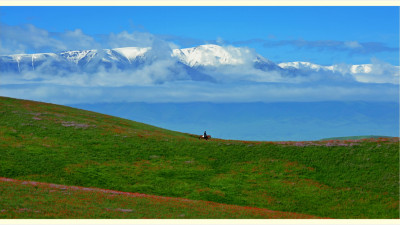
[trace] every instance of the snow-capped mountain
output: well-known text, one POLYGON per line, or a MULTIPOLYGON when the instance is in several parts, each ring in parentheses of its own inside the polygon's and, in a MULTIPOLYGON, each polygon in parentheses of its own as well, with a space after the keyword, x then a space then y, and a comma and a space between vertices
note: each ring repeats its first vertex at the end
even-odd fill
POLYGON ((313 79, 329 79, 337 74, 341 74, 338 79, 344 78, 346 74, 350 74, 356 81, 367 82, 374 80, 379 83, 396 83, 399 76, 399 66, 387 65, 383 67, 371 64, 351 65, 337 65, 325 66, 307 62, 285 62, 277 64, 256 53, 255 51, 245 47, 222 46, 210 44, 190 48, 178 49, 173 49, 168 53, 163 52, 163 57, 158 57, 160 53, 150 47, 130 47, 110 49, 94 50, 68 51, 60 53, 22 54, 0 56, 0 73, 22 73, 26 71, 37 71, 54 74, 61 74, 65 72, 91 72, 104 71, 116 69, 120 71, 141 70, 148 66, 163 60, 161 64, 153 68, 155 74, 158 66, 162 65, 167 73, 174 74, 180 74, 178 79, 186 79, 212 81, 227 78, 226 74, 234 74, 240 80, 246 80, 260 82, 279 82, 285 79, 306 77, 312 73, 320 73, 317 78, 313 75, 313 79), (367 76, 372 74, 383 75, 379 77, 367 76), (165 58, 165 54, 170 56, 165 58), (244 79, 243 74, 247 75, 244 79), (225 76, 217 76, 223 74, 225 76))
POLYGON ((126 69, 130 67, 136 67, 145 62, 145 55, 150 48, 129 47, 127 48, 122 48, 98 50, 67 51, 58 54, 54 53, 24 54, 19 54, 7 56, 0 56, 0 72, 20 72, 34 70, 38 69, 40 67, 45 70, 55 70, 82 71, 90 70, 94 67, 102 66, 106 68, 114 67, 122 69, 126 69))
MULTIPOLYGON (((131 65, 138 66, 144 63, 150 63, 152 58, 148 56, 152 50, 151 47, 128 47, 121 48, 98 50, 69 51, 60 53, 20 54, 5 56, 0 56, 0 71, 5 72, 7 71, 20 72, 24 70, 34 70, 46 62, 65 64, 63 67, 67 67, 73 70, 80 69, 84 69, 91 64, 95 64, 98 66, 104 66, 107 68, 114 66, 121 69, 125 69, 131 65)), ((181 63, 190 67, 217 67, 223 65, 242 65, 250 62, 262 65, 264 64, 276 66, 275 64, 259 55, 246 48, 226 47, 215 45, 202 45, 197 47, 181 49, 173 49, 171 53, 171 58, 181 63)))
POLYGON ((191 48, 179 49, 174 49, 172 55, 173 57, 177 57, 180 61, 191 67, 202 66, 208 66, 231 65, 240 65, 245 63, 246 56, 250 54, 250 50, 232 47, 226 47, 226 48, 216 45, 202 45, 200 46, 191 48))

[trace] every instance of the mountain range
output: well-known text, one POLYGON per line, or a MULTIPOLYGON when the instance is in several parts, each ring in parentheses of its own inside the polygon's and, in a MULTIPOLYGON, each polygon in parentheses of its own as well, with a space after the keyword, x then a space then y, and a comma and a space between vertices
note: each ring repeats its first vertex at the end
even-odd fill
POLYGON ((311 73, 324 73, 335 74, 335 79, 349 76, 359 82, 388 83, 397 83, 399 66, 367 64, 353 65, 336 65, 324 66, 309 62, 289 62, 275 63, 258 54, 254 50, 244 47, 222 46, 210 44, 190 48, 178 49, 159 49, 155 47, 129 47, 109 49, 69 51, 57 53, 20 54, 0 56, 0 73, 21 73, 29 71, 39 71, 49 73, 61 73, 82 72, 89 73, 101 71, 125 71, 142 69, 157 62, 167 62, 168 73, 175 74, 185 73, 187 76, 176 76, 176 80, 183 79, 209 81, 219 80, 215 74, 247 73, 258 74, 256 78, 252 77, 249 81, 270 82, 271 73, 278 73, 283 77, 304 77, 311 73), (385 79, 372 79, 367 77, 372 74, 385 75, 385 79))

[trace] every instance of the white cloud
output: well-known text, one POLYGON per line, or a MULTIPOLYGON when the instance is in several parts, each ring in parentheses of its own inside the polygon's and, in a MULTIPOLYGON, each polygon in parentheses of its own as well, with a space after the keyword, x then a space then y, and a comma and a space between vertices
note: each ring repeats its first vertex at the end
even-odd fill
POLYGON ((147 32, 131 32, 123 31, 119 33, 112 33, 102 36, 97 41, 94 37, 84 33, 81 29, 69 30, 62 32, 50 32, 30 24, 18 26, 11 26, 0 23, 0 55, 19 54, 31 53, 54 52, 73 50, 95 49, 114 48, 137 46, 138 47, 148 47, 154 45, 155 42, 163 42, 171 48, 177 47, 175 44, 164 41, 156 36, 147 32))
POLYGON ((399 84, 400 78, 400 66, 394 66, 385 62, 379 60, 375 58, 371 59, 371 64, 367 64, 356 66, 351 66, 350 71, 351 69, 352 75, 356 81, 364 83, 386 83, 399 84))
POLYGON ((37 67, 35 71, 27 71, 21 74, 9 73, 2 73, 1 76, 3 85, 12 84, 45 84, 80 87, 117 87, 130 85, 145 86, 176 80, 189 79, 187 73, 183 70, 176 70, 171 73, 170 68, 174 66, 175 61, 166 59, 164 60, 158 60, 137 70, 120 70, 116 68, 108 69, 107 70, 103 67, 98 67, 96 72, 68 72, 55 69, 49 69, 50 67, 45 64, 37 67))
POLYGON ((84 34, 82 30, 78 29, 72 31, 68 30, 60 33, 51 33, 46 30, 36 27, 30 24, 19 26, 9 26, 4 24, 0 24, 0 55, 17 54, 21 54, 33 52, 33 53, 52 52, 56 52, 69 50, 88 49, 100 48, 100 44, 96 42, 94 38, 86 34, 84 34))
POLYGON ((68 30, 58 35, 63 44, 70 50, 79 50, 94 49, 101 48, 100 44, 97 43, 94 38, 88 35, 84 34, 82 30, 78 29, 74 29, 76 30, 70 31, 68 30))
POLYGON ((52 38, 50 33, 47 31, 36 27, 32 25, 16 26, 9 26, 4 24, 0 24, 0 41, 1 45, 0 52, 1 55, 13 54, 22 53, 26 53, 26 51, 33 50, 39 51, 48 49, 52 49, 56 51, 62 50, 66 47, 62 41, 52 38))

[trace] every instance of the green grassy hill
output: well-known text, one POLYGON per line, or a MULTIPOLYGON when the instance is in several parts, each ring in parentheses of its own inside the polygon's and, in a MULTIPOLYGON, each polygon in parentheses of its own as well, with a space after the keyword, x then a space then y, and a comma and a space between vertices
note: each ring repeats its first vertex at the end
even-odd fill
MULTIPOLYGON (((119 118, 63 106, 0 97, 0 177, 88 187, 92 187, 155 195, 208 201, 233 205, 262 208, 272 210, 335 218, 399 218, 399 138, 388 138, 361 140, 336 140, 305 142, 254 142, 212 139, 208 141, 197 139, 196 135, 175 132, 119 118)), ((1 217, 6 218, 9 211, 16 207, 15 200, 2 197, 0 203, 1 217)), ((1 184, 0 191, 10 193, 13 189, 1 184)), ((64 206, 60 203, 53 206, 62 210, 64 206)), ((219 218, 231 218, 227 213, 219 218)), ((208 218, 205 214, 194 218, 208 218)), ((254 218, 250 214, 244 218, 254 218)))
POLYGON ((212 219, 226 218, 283 219, 287 218, 292 219, 318 219, 318 217, 298 213, 274 211, 260 208, 230 205, 206 201, 150 195, 138 193, 123 192, 103 189, 61 185, 28 181, 20 181, 7 178, 0 178, 0 199, 0 203, 4 202, 7 208, 0 211, 0 218, 74 218, 78 219, 87 218, 116 218, 139 219, 150 218, 163 219, 161 218, 174 219, 208 218, 212 219))

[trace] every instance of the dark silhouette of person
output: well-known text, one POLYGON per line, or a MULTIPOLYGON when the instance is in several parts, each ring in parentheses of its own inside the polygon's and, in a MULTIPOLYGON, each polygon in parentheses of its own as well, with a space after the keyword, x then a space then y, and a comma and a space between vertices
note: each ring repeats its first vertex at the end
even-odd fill
POLYGON ((206 131, 204 131, 204 139, 208 139, 206 131))

